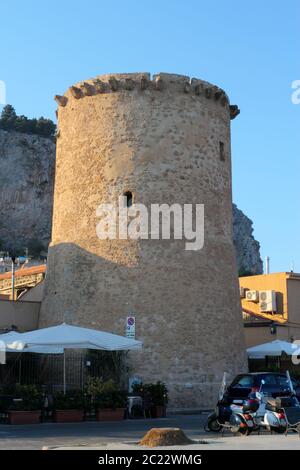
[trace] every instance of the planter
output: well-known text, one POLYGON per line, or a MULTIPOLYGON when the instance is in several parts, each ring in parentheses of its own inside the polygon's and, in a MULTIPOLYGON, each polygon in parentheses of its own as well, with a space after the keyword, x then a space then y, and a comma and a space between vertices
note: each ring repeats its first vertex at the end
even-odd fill
POLYGON ((21 411, 11 410, 13 411, 8 411, 8 423, 12 425, 34 424, 39 424, 40 422, 41 412, 40 410, 26 411, 21 411))
POLYGON ((124 419, 124 408, 118 408, 114 409, 102 409, 96 410, 96 420, 99 421, 120 421, 124 419))
POLYGON ((151 409, 151 416, 154 418, 161 418, 165 416, 165 410, 164 406, 152 406, 151 409))
POLYGON ((53 414, 54 422, 59 423, 61 423, 82 422, 84 419, 84 411, 82 410, 56 410, 53 414))

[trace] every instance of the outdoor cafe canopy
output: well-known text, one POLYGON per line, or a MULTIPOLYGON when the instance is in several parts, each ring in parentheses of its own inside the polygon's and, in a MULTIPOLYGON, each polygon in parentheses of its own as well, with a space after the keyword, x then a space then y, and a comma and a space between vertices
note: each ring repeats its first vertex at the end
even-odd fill
POLYGON ((45 354, 63 354, 63 358, 64 392, 66 392, 66 368, 65 349, 90 349, 110 351, 140 350, 143 346, 142 342, 132 339, 110 333, 71 325, 64 323, 59 325, 23 333, 17 333, 13 332, 6 334, 0 335, 0 340, 5 346, 6 352, 31 352, 45 354))
POLYGON ((274 340, 274 341, 266 343, 251 347, 247 349, 247 354, 250 359, 259 359, 263 358, 267 356, 280 356, 284 353, 291 356, 296 353, 297 349, 299 350, 299 345, 294 344, 286 341, 280 340, 274 340))
POLYGON ((14 342, 19 340, 21 333, 14 331, 6 333, 0 334, 0 352, 28 352, 32 353, 53 354, 63 354, 63 349, 59 347, 52 347, 54 346, 48 347, 44 346, 28 347, 24 350, 17 350, 13 348, 9 347, 9 344, 14 344, 14 342))
POLYGON ((37 348, 45 349, 49 353, 53 352, 56 353, 63 353, 65 349, 91 349, 111 351, 128 350, 137 350, 142 348, 142 342, 132 339, 110 333, 71 325, 64 323, 59 325, 23 333, 12 334, 5 339, 4 335, 0 335, 0 339, 5 341, 8 351, 23 352, 37 348))

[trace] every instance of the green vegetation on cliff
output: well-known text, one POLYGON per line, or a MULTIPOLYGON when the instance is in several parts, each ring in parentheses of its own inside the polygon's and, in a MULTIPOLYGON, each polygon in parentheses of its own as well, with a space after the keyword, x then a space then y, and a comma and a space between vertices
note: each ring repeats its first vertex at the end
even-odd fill
POLYGON ((12 105, 8 105, 3 108, 0 119, 0 129, 6 130, 8 131, 12 130, 28 134, 35 134, 43 137, 50 138, 54 137, 56 130, 56 126, 52 120, 41 117, 38 119, 30 119, 23 115, 18 116, 15 111, 12 105))

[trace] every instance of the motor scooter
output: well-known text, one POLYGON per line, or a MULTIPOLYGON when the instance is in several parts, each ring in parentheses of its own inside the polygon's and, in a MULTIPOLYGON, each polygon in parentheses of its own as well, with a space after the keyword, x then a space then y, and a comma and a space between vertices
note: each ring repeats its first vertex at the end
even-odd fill
POLYGON ((249 435, 252 431, 254 427, 254 421, 252 416, 248 409, 247 402, 245 405, 245 401, 241 401, 234 403, 228 403, 226 396, 226 372, 224 373, 219 393, 219 398, 215 410, 209 414, 204 429, 208 432, 219 432, 222 430, 229 429, 232 433, 245 435, 249 435))
POLYGON ((264 428, 272 432, 280 434, 286 432, 287 425, 284 408, 289 407, 300 407, 299 402, 296 396, 290 376, 287 370, 287 383, 289 395, 287 396, 274 398, 267 395, 263 390, 265 382, 263 379, 261 382, 260 389, 256 392, 254 392, 252 398, 258 400, 259 406, 256 412, 252 414, 254 424, 254 428, 264 428))

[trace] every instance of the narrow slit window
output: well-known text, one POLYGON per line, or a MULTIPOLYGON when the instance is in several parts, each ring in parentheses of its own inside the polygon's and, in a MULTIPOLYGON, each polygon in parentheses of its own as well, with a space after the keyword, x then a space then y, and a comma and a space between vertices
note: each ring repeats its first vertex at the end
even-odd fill
POLYGON ((133 196, 131 192, 130 191, 126 191, 124 194, 124 195, 126 198, 126 205, 127 207, 131 207, 133 203, 133 196))
POLYGON ((224 162, 225 160, 225 148, 224 143, 220 141, 219 144, 219 150, 220 160, 224 162))

